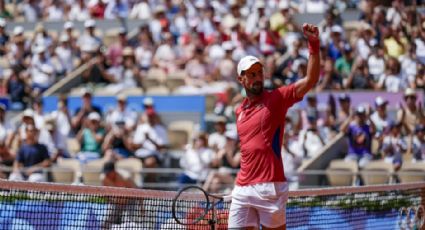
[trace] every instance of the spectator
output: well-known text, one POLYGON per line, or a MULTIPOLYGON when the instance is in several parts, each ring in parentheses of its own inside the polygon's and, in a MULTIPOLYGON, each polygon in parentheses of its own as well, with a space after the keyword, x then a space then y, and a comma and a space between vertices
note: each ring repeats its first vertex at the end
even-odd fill
POLYGON ((108 0, 98 0, 97 3, 89 8, 90 12, 92 18, 97 19, 104 19, 105 15, 105 11, 107 6, 107 3, 110 1, 108 0))
POLYGON ((10 39, 9 35, 6 30, 6 26, 7 24, 5 19, 1 18, 0 19, 0 56, 4 56, 7 52, 6 46, 10 39))
POLYGON ((133 139, 133 148, 135 152, 136 157, 141 158, 143 162, 144 167, 150 168, 154 168, 158 166, 160 162, 161 157, 160 152, 163 152, 168 144, 168 135, 165 127, 160 123, 158 114, 151 108, 146 111, 146 122, 140 123, 137 127, 133 139))
POLYGON ((80 130, 76 136, 79 143, 81 143, 81 152, 76 156, 82 163, 86 163, 92 160, 99 159, 102 157, 101 146, 104 140, 105 132, 100 123, 101 116, 96 112, 91 112, 88 116, 88 121, 85 126, 85 127, 80 130))
MULTIPOLYGON (((133 49, 130 47, 125 47, 123 51, 123 65, 118 66, 115 70, 114 83, 107 86, 107 88, 112 90, 114 92, 119 92, 129 88, 135 88, 139 85, 141 85, 142 79, 142 75, 137 67, 133 49)), ((109 70, 112 70, 108 68, 108 73, 113 74, 109 70)))
POLYGON ((406 54, 399 57, 399 60, 401 68, 401 74, 402 84, 404 88, 416 88, 416 81, 417 71, 419 62, 416 56, 416 48, 414 44, 410 45, 409 50, 406 54))
POLYGON ((65 98, 60 98, 58 104, 58 109, 50 114, 48 120, 46 129, 49 130, 56 148, 58 152, 57 157, 62 157, 69 158, 67 138, 68 138, 71 131, 71 117, 68 110, 67 106, 67 102, 65 98))
POLYGON ((387 100, 382 98, 383 97, 377 97, 375 100, 375 112, 371 115, 371 119, 375 125, 377 133, 382 134, 388 126, 389 124, 390 119, 387 115, 387 108, 388 102, 387 100))
POLYGON ((195 50, 193 58, 187 62, 185 69, 185 70, 188 74, 186 79, 186 85, 198 87, 201 87, 211 80, 209 75, 208 74, 207 64, 208 64, 204 58, 203 49, 199 47, 198 46, 195 50))
POLYGON ((6 119, 6 107, 5 105, 0 103, 0 143, 4 143, 2 144, 6 146, 6 148, 11 148, 12 146, 12 139, 15 131, 11 124, 9 120, 6 119))
POLYGON ((130 157, 134 155, 131 151, 132 149, 131 133, 126 131, 125 124, 125 120, 116 121, 114 125, 106 135, 105 139, 102 145, 102 149, 105 154, 105 161, 113 161, 122 159, 130 157))
POLYGON ((207 134, 199 133, 193 140, 192 144, 188 146, 185 154, 180 160, 180 165, 184 171, 179 177, 178 181, 181 187, 185 184, 191 184, 202 183, 206 180, 212 166, 214 158, 214 152, 208 146, 207 134))
POLYGON ((331 58, 327 58, 325 61, 323 70, 320 79, 320 81, 316 89, 320 92, 320 91, 325 90, 341 90, 342 88, 342 80, 341 78, 335 70, 334 65, 334 64, 331 58))
POLYGON ((363 59, 359 59, 355 61, 351 71, 349 74, 348 79, 344 79, 344 88, 349 89, 375 89, 376 86, 372 76, 369 73, 369 72, 366 61, 362 60, 363 59))
MULTIPOLYGON (((15 155, 10 149, 10 147, 8 147, 5 140, 0 140, 0 166, 3 167, 12 167, 15 160, 15 155)), ((8 178, 9 174, 9 172, 7 171, 0 170, 0 177, 1 179, 5 179, 8 178)))
POLYGON ((402 157, 405 152, 406 152, 407 148, 407 143, 406 143, 404 138, 402 138, 401 133, 401 123, 396 124, 398 123, 391 122, 388 127, 389 133, 384 136, 383 141, 381 148, 381 150, 385 162, 390 163, 394 165, 394 169, 395 171, 399 170, 402 164, 402 157))
POLYGON ((106 119, 105 119, 109 129, 114 126, 117 122, 126 122, 126 121, 130 120, 134 123, 136 122, 137 118, 137 113, 133 111, 129 108, 127 106, 127 98, 125 95, 121 94, 117 96, 117 107, 110 112, 106 117, 106 119))
POLYGON ((405 134, 409 134, 413 133, 414 129, 417 124, 424 124, 425 122, 425 116, 421 102, 418 105, 416 104, 417 100, 416 93, 413 89, 409 88, 407 88, 404 93, 404 99, 406 106, 407 107, 401 107, 399 111, 398 109, 397 116, 397 122, 401 123, 403 126, 405 133, 405 134))
POLYGON ((141 0, 143 1, 138 1, 132 8, 129 17, 133 19, 138 19, 146 21, 152 18, 151 11, 151 9, 147 0, 141 0))
POLYGON ((71 40, 69 36, 66 34, 62 34, 59 39, 60 45, 55 48, 54 54, 58 59, 58 60, 61 65, 61 73, 64 75, 71 72, 74 68, 74 57, 72 48, 71 44, 71 40))
POLYGON ((18 140, 18 146, 19 146, 26 141, 27 136, 26 135, 26 127, 31 125, 36 127, 37 129, 37 139, 39 143, 44 145, 47 147, 48 153, 52 156, 56 154, 56 149, 52 140, 52 138, 47 130, 45 129, 44 124, 44 120, 38 124, 39 126, 38 126, 35 120, 37 116, 39 120, 43 118, 39 117, 34 111, 35 110, 30 109, 26 109, 23 113, 21 123, 18 125, 17 132, 12 138, 12 144, 17 134, 18 140))
POLYGON ((43 171, 43 169, 49 167, 51 163, 50 157, 47 149, 45 145, 38 143, 38 132, 37 128, 33 125, 28 125, 25 129, 26 135, 26 139, 24 144, 19 148, 14 164, 14 168, 9 178, 11 180, 27 180, 31 182, 46 182, 47 180, 46 176, 43 171))
POLYGON ((82 50, 94 50, 99 49, 102 44, 102 42, 101 38, 97 37, 95 34, 96 23, 94 20, 90 19, 84 22, 84 26, 86 29, 85 33, 79 38, 77 42, 77 46, 82 50))
POLYGON ((378 82, 380 77, 384 74, 385 68, 384 50, 377 44, 372 47, 372 52, 370 56, 368 57, 367 62, 368 68, 370 73, 373 77, 373 81, 378 82))
POLYGON ((102 183, 103 186, 118 187, 133 188, 137 188, 136 184, 133 181, 129 179, 124 178, 115 168, 115 163, 111 161, 109 161, 104 164, 102 172, 103 172, 103 176, 102 183))
POLYGON ((77 2, 76 4, 72 4, 68 17, 69 17, 69 20, 74 21, 85 21, 89 19, 90 19, 90 14, 89 10, 86 5, 85 0, 77 0, 77 2))
POLYGON ((55 76, 54 67, 52 63, 50 58, 46 55, 46 47, 43 45, 38 45, 34 51, 36 55, 33 58, 31 63, 32 87, 34 91, 32 95, 36 97, 40 94, 46 90, 52 85, 55 80, 55 76))
POLYGON ((377 43, 376 39, 374 39, 375 33, 375 32, 369 23, 364 23, 362 28, 360 29, 359 33, 359 37, 357 41, 356 42, 356 46, 357 52, 362 60, 367 60, 371 53, 373 48, 377 43))
POLYGON ((164 40, 161 45, 158 46, 154 55, 153 60, 153 65, 163 69, 167 72, 174 72, 177 68, 175 61, 176 57, 176 54, 173 47, 174 47, 174 42, 171 34, 167 32, 167 33, 164 34, 164 40))
POLYGON ((380 76, 377 87, 380 89, 386 90, 388 92, 398 92, 402 90, 403 89, 403 85, 401 80, 400 69, 400 64, 396 58, 392 57, 390 57, 386 63, 386 72, 380 76))
POLYGON ((152 61, 154 49, 154 43, 152 37, 150 36, 149 27, 141 27, 140 32, 138 36, 138 45, 135 50, 135 56, 137 63, 137 64, 142 71, 145 71, 149 70, 152 64, 152 61))
POLYGON ((345 45, 342 51, 342 57, 340 57, 336 60, 335 65, 336 70, 339 75, 343 78, 343 81, 347 79, 352 71, 352 68, 354 61, 353 51, 349 45, 345 45))
POLYGON ((118 33, 118 41, 109 46, 108 50, 106 55, 109 61, 112 66, 122 65, 123 64, 122 60, 123 56, 123 51, 126 46, 128 46, 127 34, 127 30, 123 27, 120 27, 118 33))
POLYGON ((425 126, 423 125, 417 125, 415 129, 415 133, 409 143, 409 149, 413 156, 412 162, 424 162, 425 160, 425 126))
POLYGON ((105 11, 104 15, 105 19, 119 19, 123 20, 127 18, 129 15, 129 10, 130 12, 129 6, 127 0, 110 0, 107 5, 105 11))
POLYGON ((331 59, 331 60, 335 62, 338 58, 342 57, 342 53, 346 45, 346 44, 343 38, 343 33, 344 31, 342 27, 338 25, 333 25, 331 28, 331 39, 328 45, 328 55, 331 59))
POLYGON ((56 21, 61 20, 64 18, 64 14, 63 10, 64 6, 62 0, 57 0, 50 2, 50 5, 45 8, 45 12, 43 12, 44 16, 45 19, 51 21, 56 21))
POLYGON ((96 112, 97 114, 101 114, 101 112, 100 108, 92 104, 92 94, 90 90, 86 89, 83 93, 82 98, 82 106, 76 110, 75 114, 72 118, 71 122, 74 132, 78 132, 82 126, 86 123, 86 119, 89 114, 93 112, 96 112))
POLYGON ((211 133, 208 138, 208 142, 209 146, 212 150, 216 151, 220 150, 224 148, 226 144, 226 135, 225 137, 226 129, 226 124, 227 118, 223 116, 218 116, 215 122, 214 126, 215 132, 211 133))
POLYGON ((217 172, 210 172, 203 187, 207 191, 215 193, 227 188, 234 183, 234 174, 233 170, 240 168, 240 152, 238 146, 238 138, 236 130, 230 130, 225 133, 225 146, 219 149, 216 153, 215 159, 213 160, 212 165, 218 168, 217 172))
POLYGON ((298 40, 296 40, 291 44, 293 48, 289 51, 288 56, 284 58, 281 64, 277 65, 273 74, 273 80, 275 85, 278 86, 284 84, 288 84, 292 81, 288 81, 287 79, 290 79, 293 74, 292 70, 298 68, 292 68, 293 64, 298 61, 299 63, 303 62, 306 63, 307 59, 303 56, 301 54, 302 42, 298 40))
POLYGON ((316 111, 312 109, 307 109, 307 113, 308 125, 304 129, 300 131, 298 139, 302 148, 303 152, 303 159, 309 159, 314 158, 325 144, 325 136, 323 132, 323 129, 319 129, 317 125, 318 115, 316 111))
POLYGON ((385 29, 384 40, 383 42, 386 52, 389 56, 394 58, 398 58, 405 53, 407 44, 407 40, 402 33, 400 26, 392 26, 385 29))
POLYGON ((7 10, 5 1, 0 1, 0 18, 5 19, 9 19, 7 20, 13 19, 13 17, 12 13, 7 10))
POLYGON ((30 91, 28 86, 25 81, 25 77, 23 72, 21 71, 19 67, 15 66, 12 69, 11 75, 6 79, 7 92, 10 97, 11 103, 11 108, 17 110, 21 110, 25 108, 26 100, 29 91, 30 91))
POLYGON ((373 122, 367 123, 368 119, 368 115, 364 106, 357 107, 355 116, 350 116, 341 126, 341 131, 345 133, 349 140, 349 147, 347 155, 345 158, 347 160, 357 161, 359 163, 359 167, 362 168, 372 159, 371 147, 371 143, 375 130, 373 122))
POLYGON ((29 22, 33 22, 38 20, 40 17, 41 19, 42 11, 40 7, 40 2, 36 0, 25 0, 23 4, 18 5, 18 11, 22 13, 24 15, 25 21, 29 22))

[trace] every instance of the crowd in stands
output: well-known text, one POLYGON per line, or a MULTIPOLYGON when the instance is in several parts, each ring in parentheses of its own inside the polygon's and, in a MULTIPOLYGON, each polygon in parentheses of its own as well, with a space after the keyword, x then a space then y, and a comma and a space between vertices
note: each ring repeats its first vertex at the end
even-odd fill
MULTIPOLYGON (((342 1, 332 4, 322 1, 259 1, 239 0, 196 1, 148 0, 141 1, 119 0, 89 0, 44 1, 24 0, 11 13, 0 0, 0 54, 8 67, 1 70, 2 82, 0 93, 9 96, 14 110, 24 110, 22 121, 15 128, 4 119, 6 108, 0 107, 1 163, 10 166, 15 162, 14 170, 26 178, 55 162, 59 158, 76 158, 83 164, 99 158, 111 162, 130 157, 138 157, 146 168, 159 167, 169 147, 167 129, 154 107, 151 99, 145 100, 143 113, 136 113, 127 107, 125 91, 130 88, 142 88, 148 90, 147 78, 164 78, 180 72, 185 83, 171 91, 174 93, 223 93, 214 111, 218 117, 214 133, 197 133, 188 142, 187 153, 180 162, 184 171, 177 180, 181 183, 207 181, 205 187, 217 191, 220 183, 229 183, 232 179, 229 169, 237 169, 239 160, 237 138, 231 125, 235 120, 233 111, 245 94, 236 83, 236 65, 240 58, 248 54, 257 56, 264 62, 266 87, 270 89, 292 83, 306 75, 308 50, 300 25, 295 22, 295 14, 323 12, 324 18, 318 24, 321 38, 321 66, 320 79, 312 94, 307 95, 307 107, 286 118, 287 127, 282 151, 286 153, 284 163, 290 177, 303 160, 311 158, 340 131, 345 132, 349 140, 348 160, 358 160, 361 167, 372 159, 385 159, 399 169, 405 152, 413 154, 413 160, 424 160, 424 121, 423 98, 417 98, 416 90, 424 90, 425 71, 425 13, 415 2, 391 1, 391 5, 383 5, 376 1, 359 1, 360 19, 354 23, 345 22, 342 16, 344 9, 357 1, 342 1), (63 77, 85 63, 87 67, 81 76, 83 82, 97 84, 117 97, 117 108, 103 113, 92 101, 93 93, 89 90, 82 92, 83 103, 74 115, 68 111, 66 98, 60 98, 55 112, 44 115, 41 94, 63 77), (342 92, 356 89, 402 92, 404 97, 395 119, 390 119, 387 114, 385 98, 376 98, 375 105, 351 107, 349 95, 342 92), (29 36, 21 25, 8 29, 8 23, 20 18, 27 22, 65 20, 62 31, 55 33, 46 30, 41 22, 29 36), (117 38, 108 45, 100 34, 95 21, 105 19, 122 21, 117 38), (330 99, 324 115, 319 109, 315 93, 331 90, 338 98, 330 99), (135 37, 129 37, 125 21, 130 19, 138 19, 143 21, 135 37), (81 145, 80 153, 73 154, 67 150, 68 137, 75 137, 81 145), (77 31, 74 24, 77 20, 83 22, 85 31, 77 31), (219 169, 210 174, 212 168, 219 169)), ((15 172, 9 177, 18 178, 15 172)))

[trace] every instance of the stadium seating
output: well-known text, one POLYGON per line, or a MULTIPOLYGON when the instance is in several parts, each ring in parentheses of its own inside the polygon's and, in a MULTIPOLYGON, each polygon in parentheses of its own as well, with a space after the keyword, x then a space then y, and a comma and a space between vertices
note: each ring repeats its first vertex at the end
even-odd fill
POLYGON ((358 170, 358 166, 357 162, 352 161, 338 160, 332 160, 330 163, 329 167, 327 168, 326 173, 328 180, 331 186, 350 186, 355 184, 357 177, 358 170))

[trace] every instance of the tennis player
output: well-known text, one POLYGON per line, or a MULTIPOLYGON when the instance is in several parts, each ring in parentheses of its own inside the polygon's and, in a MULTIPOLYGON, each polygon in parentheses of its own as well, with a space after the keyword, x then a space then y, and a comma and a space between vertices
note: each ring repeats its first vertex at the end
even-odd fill
POLYGON ((318 29, 315 25, 303 24, 303 32, 307 39, 310 56, 308 61, 307 76, 290 85, 281 87, 272 91, 263 91, 263 66, 259 59, 253 56, 247 56, 241 59, 237 67, 238 75, 237 79, 244 88, 247 96, 236 110, 237 128, 240 140, 241 158, 240 170, 237 176, 235 188, 232 193, 232 201, 230 209, 228 225, 229 229, 258 229, 261 225, 263 229, 286 229, 286 204, 288 196, 288 187, 284 173, 281 152, 282 141, 287 110, 294 104, 300 101, 309 90, 314 87, 318 80, 320 64, 319 51, 320 46, 318 29))

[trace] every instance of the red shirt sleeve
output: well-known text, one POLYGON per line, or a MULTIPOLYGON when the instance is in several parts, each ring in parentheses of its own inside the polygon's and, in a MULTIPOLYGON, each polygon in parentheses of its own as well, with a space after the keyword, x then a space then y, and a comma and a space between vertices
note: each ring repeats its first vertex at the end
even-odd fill
POLYGON ((298 97, 297 98, 295 84, 291 84, 291 85, 279 87, 277 90, 280 93, 282 102, 283 103, 285 108, 287 109, 296 103, 302 100, 304 96, 298 97))

